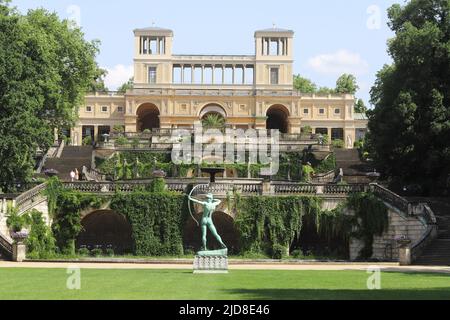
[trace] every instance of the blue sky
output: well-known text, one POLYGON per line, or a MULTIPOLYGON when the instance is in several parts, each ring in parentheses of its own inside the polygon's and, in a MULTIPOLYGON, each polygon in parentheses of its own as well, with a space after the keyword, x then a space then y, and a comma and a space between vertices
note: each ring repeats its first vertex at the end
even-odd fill
POLYGON ((132 74, 133 44, 132 29, 151 26, 153 21, 157 26, 174 29, 174 54, 254 54, 254 30, 269 28, 275 23, 277 27, 295 30, 295 57, 294 72, 309 78, 321 86, 334 87, 337 77, 344 72, 356 74, 361 90, 356 94, 368 103, 370 87, 374 84, 376 72, 386 63, 390 63, 390 59, 386 51, 386 41, 394 35, 387 26, 387 17, 386 10, 394 3, 402 3, 404 0, 270 0, 247 1, 243 0, 212 1, 203 0, 176 1, 172 0, 116 0, 112 1, 102 0, 13 0, 13 4, 24 12, 31 8, 43 7, 51 11, 56 11, 62 18, 73 18, 79 22, 88 40, 97 39, 101 40, 101 52, 97 58, 100 66, 109 70, 107 84, 112 90, 132 74))

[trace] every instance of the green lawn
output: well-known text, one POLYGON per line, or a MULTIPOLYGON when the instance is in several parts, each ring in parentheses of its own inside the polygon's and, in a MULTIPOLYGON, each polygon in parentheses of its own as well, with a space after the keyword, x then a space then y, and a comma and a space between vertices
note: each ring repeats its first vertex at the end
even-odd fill
POLYGON ((227 275, 194 275, 188 270, 104 270, 81 269, 81 290, 74 291, 66 289, 67 274, 65 269, 18 269, 0 269, 0 299, 140 299, 160 300, 173 299, 237 300, 244 299, 288 299, 292 300, 303 299, 450 299, 450 276, 442 274, 408 273, 382 273, 381 282, 382 290, 367 290, 366 283, 369 275, 361 271, 232 271, 227 275))

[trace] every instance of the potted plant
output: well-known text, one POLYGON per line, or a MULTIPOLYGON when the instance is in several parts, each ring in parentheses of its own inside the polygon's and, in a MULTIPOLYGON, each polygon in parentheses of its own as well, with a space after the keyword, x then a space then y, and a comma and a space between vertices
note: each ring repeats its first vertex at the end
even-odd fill
POLYGON ((19 215, 18 210, 10 204, 7 210, 7 218, 6 222, 7 226, 10 230, 10 236, 15 242, 20 243, 24 241, 28 237, 29 233, 24 229, 27 224, 27 217, 24 215, 19 215))

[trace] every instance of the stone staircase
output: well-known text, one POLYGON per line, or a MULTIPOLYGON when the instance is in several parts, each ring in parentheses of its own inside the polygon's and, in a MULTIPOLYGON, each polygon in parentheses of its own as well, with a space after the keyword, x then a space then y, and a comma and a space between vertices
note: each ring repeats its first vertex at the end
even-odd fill
POLYGON ((438 226, 438 237, 425 249, 423 254, 413 263, 417 265, 439 265, 450 266, 450 199, 446 198, 411 198, 415 201, 427 202, 434 212, 438 226))
POLYGON ((88 169, 92 167, 91 166, 93 147, 89 146, 75 147, 73 146, 66 146, 63 151, 60 158, 56 158, 48 159, 45 164, 45 169, 54 169, 59 172, 58 177, 63 181, 70 181, 70 172, 76 168, 77 168, 81 176, 82 168, 85 165, 88 169))
POLYGON ((361 161, 359 155, 358 150, 354 149, 346 150, 348 149, 333 149, 336 157, 336 164, 338 169, 342 167, 344 174, 344 181, 348 183, 369 183, 373 182, 366 174, 370 172, 373 172, 373 168, 361 161))

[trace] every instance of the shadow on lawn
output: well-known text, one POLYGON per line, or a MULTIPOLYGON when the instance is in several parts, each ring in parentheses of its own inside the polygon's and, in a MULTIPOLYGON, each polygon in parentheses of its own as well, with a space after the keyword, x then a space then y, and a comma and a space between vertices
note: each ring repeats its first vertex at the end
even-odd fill
POLYGON ((368 290, 314 289, 241 289, 225 290, 230 294, 236 294, 242 296, 246 299, 257 300, 450 300, 450 288, 430 288, 426 289, 419 289, 415 290, 399 289, 373 290, 368 290))

